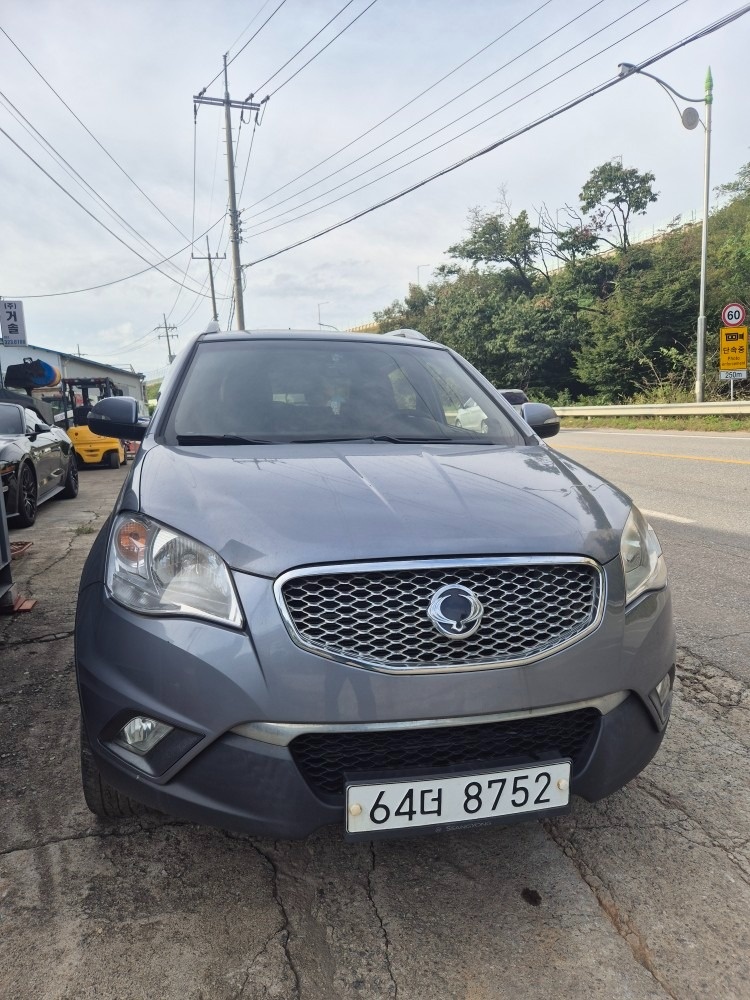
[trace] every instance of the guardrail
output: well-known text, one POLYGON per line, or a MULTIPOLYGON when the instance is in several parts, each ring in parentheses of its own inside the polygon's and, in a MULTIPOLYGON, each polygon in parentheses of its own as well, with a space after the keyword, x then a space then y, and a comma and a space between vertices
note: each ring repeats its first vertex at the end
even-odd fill
POLYGON ((556 413, 562 417, 629 416, 682 416, 723 414, 731 416, 750 415, 750 401, 722 401, 718 402, 657 404, 633 404, 578 406, 555 406, 556 413))

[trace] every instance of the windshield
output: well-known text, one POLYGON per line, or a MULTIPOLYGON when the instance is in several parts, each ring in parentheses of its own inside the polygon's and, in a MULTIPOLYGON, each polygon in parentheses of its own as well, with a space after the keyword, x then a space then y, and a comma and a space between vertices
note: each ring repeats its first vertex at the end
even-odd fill
POLYGON ((24 427, 22 417, 22 411, 15 404, 0 403, 0 434, 5 435, 15 435, 24 433, 24 427))
POLYGON ((166 435, 185 445, 360 440, 521 445, 525 440, 507 416, 445 349, 359 342, 353 337, 351 342, 302 339, 200 342, 179 391, 170 416, 166 435), (470 398, 470 409, 463 407, 470 398))

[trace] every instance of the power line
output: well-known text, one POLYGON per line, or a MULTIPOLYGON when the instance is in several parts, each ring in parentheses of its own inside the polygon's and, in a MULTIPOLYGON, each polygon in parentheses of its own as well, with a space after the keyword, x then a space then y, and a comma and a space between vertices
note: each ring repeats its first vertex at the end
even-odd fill
POLYGON ((140 193, 157 211, 183 238, 188 238, 137 183, 78 116, 69 105, 42 74, 5 30, 0 25, 0 31, 8 40, 32 69, 40 78, 105 154, 126 177, 140 193))
MULTIPOLYGON (((680 0, 677 4, 604 47, 493 114, 425 152, 354 189, 302 214, 251 234, 257 237, 302 219, 363 190, 451 144, 567 76, 581 67, 685 4, 689 0, 680 0)), ((426 136, 340 184, 296 207, 300 208, 352 182, 402 155, 455 124, 496 98, 553 63, 644 5, 650 0, 642 0, 639 4, 604 27, 528 74, 498 94, 426 136)), ((269 219, 255 225, 260 227, 274 220, 269 219)), ((297 209, 288 209, 282 215, 297 209)))
MULTIPOLYGON (((38 299, 65 296, 98 290, 112 286, 142 275, 154 269, 158 269, 158 265, 152 265, 128 275, 92 286, 81 288, 49 293, 29 294, 18 294, 18 299, 38 299)), ((192 242, 184 246, 168 257, 158 262, 158 264, 166 263, 192 247, 192 242)), ((198 239, 203 238, 224 219, 224 215, 213 223, 198 239)))
MULTIPOLYGON (((271 14, 266 19, 257 30, 240 48, 231 59, 227 59, 226 68, 234 62, 236 58, 240 55, 259 34, 281 8, 283 7, 287 0, 282 0, 271 14)), ((224 73, 224 67, 216 75, 200 92, 198 96, 203 96, 208 89, 224 73)))
POLYGON ((254 143, 255 136, 258 125, 258 116, 256 112, 255 119, 251 136, 245 168, 239 194, 239 200, 241 200, 243 194, 254 143))
MULTIPOLYGON (((159 258, 164 258, 163 252, 156 247, 122 216, 69 162, 46 138, 7 96, 4 92, 0 91, 0 99, 5 105, 10 114, 42 149, 55 159, 57 163, 86 194, 97 200, 111 218, 115 219, 143 245, 153 251, 159 258)), ((180 269, 173 265, 167 260, 179 273, 180 269)))
POLYGON ((264 0, 261 6, 245 27, 234 40, 229 47, 228 52, 230 52, 233 47, 258 18, 270 1, 271 0, 264 0))
MULTIPOLYGON (((606 1, 597 0, 592 5, 472 85, 371 149, 304 188, 261 210, 258 214, 265 214, 332 178, 370 156, 440 112, 486 81, 536 49, 606 1)), ((472 114, 575 50, 652 0, 642 0, 634 7, 583 39, 461 115, 396 153, 332 188, 270 218, 254 224, 256 227, 265 225, 291 211, 295 211, 361 177, 426 141, 472 114)))
POLYGON ((317 32, 265 81, 255 89, 254 93, 261 93, 269 83, 299 55, 355 1, 353 0, 348 0, 348 2, 317 32))
POLYGON ((298 175, 252 204, 249 208, 254 208, 332 159, 365 137, 425 95, 487 50, 515 30, 550 4, 554 0, 546 0, 540 6, 510 27, 435 82, 377 123, 327 157, 298 175))
POLYGON ((119 242, 148 265, 148 269, 154 269, 173 282, 179 284, 179 280, 159 269, 162 261, 158 264, 151 264, 140 252, 130 245, 111 229, 56 180, 53 176, 0 126, 0 132, 64 193, 88 215, 119 242))
POLYGON ((272 97, 290 82, 328 48, 346 31, 368 11, 379 0, 371 0, 371 2, 350 22, 305 63, 273 91, 267 96, 272 97))
MULTIPOLYGON (((400 199, 426 185, 493 151, 545 123, 580 105, 626 79, 618 75, 566 103, 489 145, 391 196, 355 214, 312 235, 246 264, 246 269, 274 258, 321 237, 400 199)), ((640 71, 658 62, 676 51, 701 39, 728 25, 750 11, 750 3, 743 7, 695 32, 657 54, 637 64, 634 71, 640 71)))
POLYGON ((89 354, 88 356, 95 358, 105 358, 119 357, 123 352, 137 346, 142 347, 148 346, 149 343, 156 343, 159 339, 152 336, 159 327, 151 329, 145 334, 130 343, 119 346, 117 352, 107 353, 103 353, 89 354), (148 338, 152 338, 150 341, 148 338))

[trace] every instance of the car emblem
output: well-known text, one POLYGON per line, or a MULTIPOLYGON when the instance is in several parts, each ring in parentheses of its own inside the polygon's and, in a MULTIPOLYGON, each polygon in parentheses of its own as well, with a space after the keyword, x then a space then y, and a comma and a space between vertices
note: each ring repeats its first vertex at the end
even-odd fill
POLYGON ((437 590, 432 597, 427 614, 438 632, 449 638, 465 638, 474 634, 480 625, 484 609, 482 604, 470 589, 460 584, 445 585, 437 590))

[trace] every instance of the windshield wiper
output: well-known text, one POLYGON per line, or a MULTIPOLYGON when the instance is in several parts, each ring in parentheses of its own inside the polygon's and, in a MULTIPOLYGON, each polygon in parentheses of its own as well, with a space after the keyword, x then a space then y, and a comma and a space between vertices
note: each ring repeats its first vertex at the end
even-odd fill
POLYGON ((457 437, 444 436, 431 438, 419 436, 407 437, 387 435, 375 435, 367 439, 378 442, 429 444, 478 444, 489 445, 495 443, 484 438, 477 436, 477 438, 457 437))
POLYGON ((231 434, 215 435, 196 434, 192 435, 177 435, 177 444, 182 445, 228 445, 239 444, 254 445, 261 444, 263 445, 275 443, 270 440, 249 438, 231 434))
POLYGON ((465 443, 488 445, 494 443, 485 437, 459 438, 444 436, 434 438, 418 436, 407 437, 381 434, 374 435, 343 437, 329 437, 292 439, 289 443, 330 443, 353 442, 380 442, 412 444, 467 444, 465 443))

